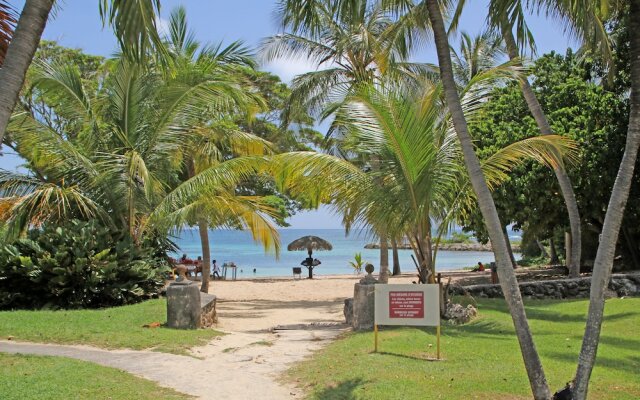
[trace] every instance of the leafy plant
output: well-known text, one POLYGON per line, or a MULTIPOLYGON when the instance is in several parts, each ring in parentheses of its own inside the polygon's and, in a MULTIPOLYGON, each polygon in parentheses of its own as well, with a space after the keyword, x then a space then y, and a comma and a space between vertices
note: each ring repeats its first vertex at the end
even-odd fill
POLYGON ((27 238, 18 239, 0 249, 0 309, 29 308, 93 308, 134 303, 157 296, 164 283, 163 274, 168 271, 168 264, 155 255, 156 249, 147 244, 135 245, 129 235, 122 236, 94 220, 88 222, 73 220, 61 226, 46 226, 40 229, 30 231, 27 238))
POLYGON ((352 268, 353 268, 355 273, 357 274, 361 274, 363 266, 368 262, 364 261, 363 260, 361 251, 354 254, 354 261, 350 261, 349 263, 352 268))

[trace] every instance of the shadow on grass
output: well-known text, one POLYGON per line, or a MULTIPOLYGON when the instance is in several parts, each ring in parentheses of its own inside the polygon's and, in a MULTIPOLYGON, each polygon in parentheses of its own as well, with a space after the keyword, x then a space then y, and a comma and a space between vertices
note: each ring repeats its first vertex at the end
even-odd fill
POLYGON ((621 348, 629 350, 636 351, 640 348, 640 340, 634 339, 628 339, 617 337, 613 337, 604 335, 600 337, 599 343, 621 348))
POLYGON ((423 357, 411 356, 411 355, 389 352, 383 351, 379 351, 376 353, 371 352, 373 353, 371 354, 376 354, 401 358, 420 361, 435 361, 433 362, 442 361, 436 359, 436 351, 435 349, 431 352, 434 354, 427 354, 425 353, 423 357))
MULTIPOLYGON (((615 359, 601 356, 597 356, 596 362, 596 366, 603 368, 608 368, 633 375, 637 374, 638 368, 638 364, 632 359, 627 359, 619 358, 615 359)), ((545 354, 545 356, 561 361, 567 362, 573 364, 577 361, 577 355, 566 353, 550 352, 545 354)))
POLYGON ((321 400, 351 400, 356 399, 354 392, 358 387, 366 383, 366 382, 359 378, 347 380, 323 389, 315 394, 313 398, 321 400))
MULTIPOLYGON (((452 337, 467 337, 472 336, 476 338, 486 337, 495 340, 512 340, 509 336, 513 334, 513 330, 511 327, 491 321, 479 319, 463 325, 442 325, 442 335, 452 337)), ((423 332, 434 334, 434 329, 432 328, 420 328, 423 332)))

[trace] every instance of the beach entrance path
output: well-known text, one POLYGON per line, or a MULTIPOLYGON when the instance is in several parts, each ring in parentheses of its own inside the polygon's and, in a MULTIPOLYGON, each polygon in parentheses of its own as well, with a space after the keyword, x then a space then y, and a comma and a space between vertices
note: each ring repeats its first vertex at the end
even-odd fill
POLYGON ((356 277, 325 278, 311 280, 293 280, 213 281, 209 292, 218 295, 219 330, 229 334, 217 337, 205 346, 192 349, 193 357, 149 351, 106 350, 83 346, 68 346, 0 341, 0 352, 70 357, 120 369, 201 399, 294 399, 303 397, 301 391, 278 378, 291 364, 301 360, 330 342, 346 329, 342 312, 344 298, 351 297, 356 277))

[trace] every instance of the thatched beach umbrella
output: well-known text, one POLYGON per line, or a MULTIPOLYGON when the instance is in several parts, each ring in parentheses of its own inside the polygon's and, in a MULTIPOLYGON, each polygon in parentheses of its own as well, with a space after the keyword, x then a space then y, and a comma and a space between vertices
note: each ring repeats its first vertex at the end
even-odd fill
POLYGON ((314 263, 312 258, 313 250, 332 250, 332 245, 328 241, 316 236, 305 236, 291 242, 287 247, 288 251, 301 251, 306 250, 308 253, 308 258, 301 264, 308 268, 309 272, 309 278, 312 279, 313 275, 312 271, 315 266, 319 265, 320 262, 314 263))

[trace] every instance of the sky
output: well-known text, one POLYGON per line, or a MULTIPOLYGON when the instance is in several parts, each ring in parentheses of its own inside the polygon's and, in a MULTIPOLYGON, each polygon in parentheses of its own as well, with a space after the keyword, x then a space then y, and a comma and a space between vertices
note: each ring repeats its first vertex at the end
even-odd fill
MULTIPOLYGON (((160 26, 165 25, 171 10, 178 5, 183 5, 186 9, 190 26, 195 33, 198 40, 204 43, 229 43, 236 40, 241 40, 254 49, 262 39, 280 32, 274 14, 277 0, 162 0, 160 26)), ((110 29, 104 28, 99 17, 98 0, 60 0, 57 11, 48 23, 43 35, 44 39, 56 41, 63 46, 81 49, 87 53, 96 55, 109 56, 117 50, 117 43, 110 29)), ((563 53, 569 45, 576 46, 563 33, 557 24, 538 16, 531 16, 528 21, 535 38, 539 55, 554 50, 563 53)), ((326 207, 322 207, 318 210, 299 213, 290 219, 291 228, 314 228, 318 229, 341 228, 340 217, 326 207)), ((468 2, 460 22, 460 30, 474 35, 483 30, 486 14, 487 0, 473 0, 468 2)), ((277 74, 283 81, 288 82, 296 75, 316 68, 304 59, 282 59, 261 65, 260 69, 277 74)), ((416 52, 412 61, 437 63, 434 46, 429 46, 416 52)), ((20 164, 20 160, 6 150, 0 160, 0 169, 14 169, 20 164)), ((25 0, 8 0, 16 9, 21 10, 25 0)))

